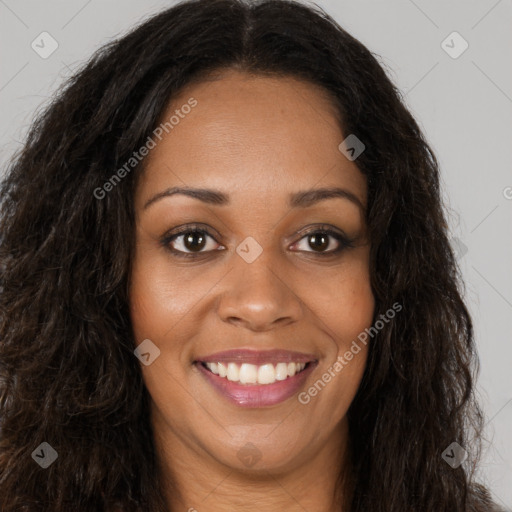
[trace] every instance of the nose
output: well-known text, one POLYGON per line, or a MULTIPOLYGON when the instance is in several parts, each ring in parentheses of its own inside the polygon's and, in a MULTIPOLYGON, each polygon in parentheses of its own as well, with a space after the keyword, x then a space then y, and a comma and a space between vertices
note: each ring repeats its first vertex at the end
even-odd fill
POLYGON ((276 258, 272 259, 269 251, 264 251, 255 261, 248 263, 237 254, 233 255, 234 267, 224 280, 224 288, 220 295, 218 302, 218 315, 225 322, 241 326, 254 331, 264 331, 274 329, 277 325, 284 326, 298 321, 303 313, 303 305, 293 286, 289 273, 283 273, 281 265, 276 265, 276 258))

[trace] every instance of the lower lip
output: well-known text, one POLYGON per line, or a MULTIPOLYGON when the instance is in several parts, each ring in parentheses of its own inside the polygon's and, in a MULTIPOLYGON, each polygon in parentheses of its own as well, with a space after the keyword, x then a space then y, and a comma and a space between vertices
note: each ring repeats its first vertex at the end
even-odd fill
POLYGON ((251 408, 270 406, 283 402, 297 393, 313 370, 317 363, 315 362, 310 362, 305 369, 297 374, 282 381, 276 381, 275 383, 262 385, 248 385, 230 381, 211 372, 200 363, 195 363, 200 371, 207 379, 211 383, 213 387, 234 404, 243 407, 253 407, 251 408))

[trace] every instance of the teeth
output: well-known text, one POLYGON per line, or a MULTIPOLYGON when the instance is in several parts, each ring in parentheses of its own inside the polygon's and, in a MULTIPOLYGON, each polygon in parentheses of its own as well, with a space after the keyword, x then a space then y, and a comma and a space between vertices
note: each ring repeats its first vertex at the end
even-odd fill
POLYGON ((234 382, 239 381, 239 368, 237 364, 235 363, 228 363, 227 372, 227 379, 234 382))
POLYGON ((259 367, 257 375, 257 382, 260 384, 268 384, 272 383, 276 381, 275 372, 275 367, 271 364, 267 364, 259 367))
POLYGON ((233 362, 227 363, 213 363, 209 362, 204 364, 211 372, 230 381, 245 384, 271 384, 275 382, 284 380, 304 370, 306 363, 297 363, 293 362, 287 363, 279 363, 275 365, 270 363, 259 366, 247 363, 238 364, 233 362))
POLYGON ((239 379, 240 383, 245 384, 251 383, 253 384, 258 382, 258 366, 251 364, 245 364, 245 363, 240 366, 239 379))
POLYGON ((279 363, 276 365, 275 374, 276 380, 284 380, 287 378, 288 374, 288 369, 287 371, 288 366, 287 363, 279 363))

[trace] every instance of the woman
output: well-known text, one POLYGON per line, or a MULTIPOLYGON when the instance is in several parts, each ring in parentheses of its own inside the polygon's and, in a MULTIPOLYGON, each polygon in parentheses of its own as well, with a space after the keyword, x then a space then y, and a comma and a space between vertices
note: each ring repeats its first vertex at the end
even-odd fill
POLYGON ((0 357, 1 392, 0 489, 3 511, 153 511, 296 510, 373 512, 494 510, 487 490, 474 481, 483 418, 472 391, 477 365, 471 320, 461 297, 459 272, 448 240, 436 159, 396 90, 371 53, 320 10, 289 1, 196 0, 184 2, 150 19, 121 39, 102 48, 73 79, 33 127, 23 150, 9 168, 2 187, 0 357))

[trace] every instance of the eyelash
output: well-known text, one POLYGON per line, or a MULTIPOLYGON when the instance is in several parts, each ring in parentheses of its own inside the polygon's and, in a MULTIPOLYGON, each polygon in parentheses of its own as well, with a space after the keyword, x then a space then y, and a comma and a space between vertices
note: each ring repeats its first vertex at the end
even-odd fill
MULTIPOLYGON (((160 243, 173 254, 178 257, 189 258, 198 258, 213 251, 208 251, 193 253, 188 253, 174 249, 170 245, 175 239, 186 234, 195 233, 199 233, 207 235, 216 241, 214 235, 204 226, 196 224, 192 224, 180 227, 177 231, 164 235, 160 243)), ((316 254, 321 257, 327 257, 339 254, 345 249, 355 247, 354 243, 355 239, 350 239, 327 226, 320 226, 303 233, 299 241, 308 236, 314 234, 323 234, 331 236, 339 242, 339 248, 325 252, 305 251, 299 251, 316 254)))

